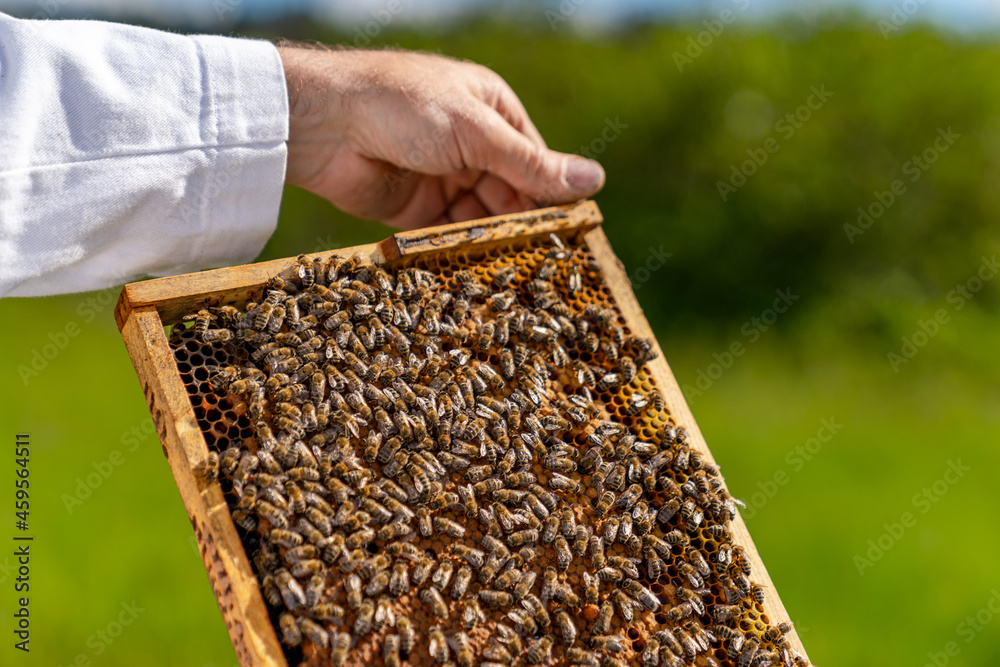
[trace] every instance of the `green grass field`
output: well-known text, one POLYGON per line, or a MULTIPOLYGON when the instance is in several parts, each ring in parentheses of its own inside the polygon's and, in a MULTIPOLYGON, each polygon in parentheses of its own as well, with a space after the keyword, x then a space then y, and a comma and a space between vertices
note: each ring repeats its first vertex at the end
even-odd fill
MULTIPOLYGON (((892 373, 882 351, 837 345, 834 336, 782 331, 776 325, 690 403, 734 493, 748 501, 748 523, 772 577, 816 664, 920 664, 927 654, 957 641, 962 649, 959 664, 995 664, 1000 654, 999 624, 970 637, 955 626, 984 608, 998 583, 991 567, 1000 543, 983 510, 995 502, 990 487, 1000 460, 995 438, 1000 417, 995 383, 950 370, 929 346, 899 374, 892 373), (906 511, 917 521, 860 574, 856 561, 906 511), (938 497, 933 484, 942 479, 951 460, 969 469, 938 497), (935 503, 913 499, 927 486, 935 503)), ((79 315, 87 296, 0 302, 3 321, 17 323, 4 332, 2 421, 11 440, 14 431, 27 431, 32 437, 32 651, 25 661, 16 657, 9 643, 0 649, 4 664, 70 665, 82 655, 94 665, 231 665, 235 662, 183 510, 108 305, 89 325, 79 315), (80 333, 25 387, 17 372, 46 337, 72 321, 80 323, 80 333)), ((681 384, 692 386, 723 346, 689 338, 661 341, 681 384)), ((985 363, 996 341, 987 323, 968 318, 954 321, 949 338, 978 348, 985 363)), ((12 603, 10 560, 0 556, 2 634, 10 638, 12 603)), ((8 504, 1 515, 6 536, 14 519, 8 504)), ((3 479, 11 480, 9 455, 3 459, 3 479)))

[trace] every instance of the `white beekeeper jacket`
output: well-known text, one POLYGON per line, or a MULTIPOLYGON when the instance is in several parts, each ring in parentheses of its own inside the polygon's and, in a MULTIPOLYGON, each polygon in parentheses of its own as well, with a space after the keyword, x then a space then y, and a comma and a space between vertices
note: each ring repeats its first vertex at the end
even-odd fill
POLYGON ((0 296, 34 296, 102 289, 148 275, 166 275, 250 261, 260 252, 276 225, 285 172, 289 118, 286 83, 278 50, 269 42, 212 36, 182 36, 143 28, 92 21, 22 21, 0 13, 0 296))

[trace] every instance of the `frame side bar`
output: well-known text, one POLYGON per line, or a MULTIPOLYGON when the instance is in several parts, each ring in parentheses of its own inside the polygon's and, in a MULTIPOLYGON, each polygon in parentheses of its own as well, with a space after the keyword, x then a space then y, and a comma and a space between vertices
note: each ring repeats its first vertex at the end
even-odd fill
MULTIPOLYGON (((597 228, 588 232, 585 237, 588 246, 605 273, 605 282, 633 334, 653 340, 657 354, 656 358, 647 363, 663 394, 668 408, 678 426, 684 426, 689 434, 691 443, 710 463, 716 463, 653 332, 632 290, 623 265, 614 253, 602 229, 597 228)), ((752 570, 751 579, 764 586, 764 609, 773 625, 790 619, 739 511, 732 523, 733 543, 743 546, 750 560, 752 570)), ((794 629, 785 636, 792 647, 808 657, 797 634, 794 629)))
POLYGON ((202 559, 236 654, 242 667, 287 667, 287 662, 281 649, 250 563, 231 518, 228 507, 218 484, 206 484, 194 475, 192 468, 207 457, 208 449, 169 348, 160 317, 153 307, 132 310, 122 329, 123 338, 136 369, 155 426, 197 538, 202 559))
POLYGON ((477 220, 434 227, 395 234, 379 244, 385 258, 389 261, 430 251, 437 251, 463 245, 476 244, 528 235, 546 234, 582 226, 592 227, 601 224, 603 219, 595 202, 588 200, 572 205, 552 207, 522 213, 496 216, 477 220))

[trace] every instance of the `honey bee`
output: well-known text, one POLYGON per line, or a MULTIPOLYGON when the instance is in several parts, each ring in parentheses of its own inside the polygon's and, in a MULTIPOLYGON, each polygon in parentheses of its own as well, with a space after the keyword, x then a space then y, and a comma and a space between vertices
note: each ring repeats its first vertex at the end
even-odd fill
POLYGON ((341 667, 345 664, 348 650, 352 641, 351 634, 344 632, 337 632, 332 642, 333 648, 331 656, 331 662, 336 667, 341 667))
POLYGON ((500 490, 503 486, 503 481, 496 478, 489 478, 473 485, 473 490, 476 496, 484 497, 496 491, 500 490))
POLYGON ((323 547, 323 560, 330 564, 336 561, 344 549, 345 543, 345 539, 342 534, 337 533, 326 539, 326 543, 323 547))
MULTIPOLYGON (((521 606, 532 613, 536 624, 540 627, 547 628, 552 622, 549 617, 549 613, 545 608, 545 604, 534 595, 529 593, 522 598, 521 602, 521 606)), ((558 583, 552 584, 550 580, 546 585, 551 585, 556 590, 560 589, 558 583)), ((545 595, 545 591, 543 586, 543 595, 545 595)), ((546 573, 552 569, 549 567, 546 573)))
POLYGON ((302 635, 306 638, 310 640, 313 644, 322 649, 326 649, 329 645, 329 636, 328 632, 315 622, 308 618, 299 618, 299 625, 302 635))
POLYGON ((399 643, 398 652, 403 660, 407 659, 415 646, 416 640, 416 634, 412 623, 408 617, 404 616, 397 617, 395 626, 398 633, 399 643))
POLYGON ((651 591, 643 586, 636 579, 630 579, 625 586, 625 590, 637 600, 642 606, 651 611, 656 611, 660 606, 660 601, 651 591))
POLYGON ((509 665, 514 658, 508 650, 494 640, 489 646, 483 649, 482 653, 482 657, 494 664, 505 665, 509 665))
POLYGON ((584 571, 583 576, 585 588, 585 597, 587 604, 591 604, 595 605, 598 603, 599 587, 599 580, 588 572, 584 571))
POLYGON ((589 556, 595 568, 599 569, 603 568, 606 562, 604 547, 604 541, 599 535, 591 535, 589 538, 589 556))
POLYGON ((436 516, 433 519, 433 525, 435 529, 453 538, 460 538, 464 536, 465 532, 465 528, 460 524, 450 519, 444 517, 436 516))
POLYGON ((204 481, 205 485, 210 485, 218 480, 220 469, 220 458, 218 452, 210 450, 205 458, 193 467, 193 471, 196 477, 204 481))
POLYGON ((437 588, 425 588, 420 590, 419 595, 420 599, 431 608, 432 613, 440 620, 446 620, 448 617, 448 608, 440 594, 437 588))
POLYGON ((539 537, 539 534, 537 530, 528 529, 516 532, 509 535, 506 542, 512 547, 519 547, 526 544, 531 544, 537 542, 539 537))
POLYGON ((510 289, 497 293, 487 299, 487 303, 491 311, 495 313, 509 310, 513 305, 516 300, 516 294, 510 289))
POLYGON ((626 490, 615 502, 615 506, 620 509, 630 510, 641 496, 643 490, 641 486, 637 484, 631 484, 626 490))
POLYGON ((480 598, 487 606, 494 607, 503 607, 510 606, 513 602, 513 596, 508 592, 489 589, 483 589, 479 591, 480 598))
POLYGON ((286 569, 280 569, 275 576, 275 582, 282 600, 287 608, 294 611, 303 607, 307 603, 305 593, 301 586, 291 575, 286 569))
POLYGON ((229 329, 218 328, 216 329, 209 329, 201 336, 204 343, 225 343, 233 340, 234 336, 233 331, 229 329))
POLYGON ((578 492, 580 487, 579 482, 555 471, 550 478, 548 483, 553 489, 569 491, 574 493, 578 492))
POLYGON ((758 652, 759 644, 756 638, 750 637, 744 641, 738 657, 737 663, 738 667, 748 667, 758 652))
POLYGON ((559 636, 565 646, 572 646, 576 641, 576 625, 565 610, 561 609, 556 612, 556 627, 559 631, 559 636))
POLYGON ((518 600, 529 594, 537 578, 537 573, 530 570, 521 574, 519 579, 516 583, 513 590, 513 597, 518 600))
MULTIPOLYGON (((346 538, 345 544, 348 549, 356 549, 364 546, 376 539, 376 532, 372 529, 366 527, 352 533, 346 538)), ((389 524, 393 526, 398 524, 389 524)))
POLYGON ((405 563, 401 561, 397 561, 393 567, 392 573, 389 584, 390 593, 395 597, 403 595, 409 591, 410 585, 409 570, 405 563))
POLYGON ((451 646, 454 648, 459 667, 471 667, 474 663, 474 659, 470 641, 467 635, 463 632, 459 632, 452 636, 451 646))
POLYGON ((319 620, 330 621, 342 619, 346 613, 342 606, 332 603, 321 603, 312 607, 312 615, 319 620))
POLYGON ((368 634, 372 629, 374 620, 375 606, 374 602, 370 599, 364 599, 358 610, 355 622, 353 626, 353 632, 358 635, 362 636, 368 634))
POLYGON ((553 542, 557 536, 560 523, 560 519, 559 515, 551 515, 546 518, 543 524, 543 529, 541 535, 542 543, 549 544, 553 542))
POLYGON ((416 516, 418 524, 418 530, 423 537, 428 537, 432 534, 433 530, 430 514, 427 507, 419 507, 416 511, 416 516))
POLYGON ((383 592, 389 584, 390 577, 389 573, 385 571, 381 571, 371 578, 365 588, 365 594, 370 597, 376 596, 383 592))
POLYGON ((611 594, 611 599, 614 603, 619 614, 626 623, 632 622, 634 615, 634 607, 640 606, 621 590, 616 590, 611 594))
POLYGON ((524 507, 530 511, 536 516, 541 519, 545 519, 549 517, 550 511, 537 495, 533 493, 529 493, 525 496, 524 503, 524 507))
POLYGON ((768 627, 764 634, 764 640, 771 642, 776 642, 781 639, 781 637, 791 631, 793 627, 793 624, 789 622, 782 622, 775 626, 768 627))
POLYGON ((449 654, 449 647, 440 626, 433 626, 429 632, 429 653, 432 658, 440 663, 444 663, 448 660, 449 654))
POLYGON ((558 496, 538 484, 530 484, 528 488, 530 492, 537 496, 539 500, 543 503, 550 512, 554 512, 559 504, 560 501, 558 496))
POLYGON ((437 567, 432 576, 432 585, 440 591, 444 591, 447 587, 453 574, 454 566, 450 561, 443 561, 437 567))
POLYGON ((559 569, 564 571, 568 569, 573 559, 573 554, 569 547, 567 540, 564 537, 560 536, 555 539, 555 547, 557 555, 557 562, 559 569))
POLYGON ((273 526, 278 528, 287 529, 289 525, 287 512, 283 511, 266 501, 262 500, 256 500, 254 509, 261 517, 265 519, 273 526))
POLYGON ((324 566, 322 561, 313 559, 290 563, 291 573, 294 577, 303 577, 315 575, 322 571, 324 566))
POLYGON ((428 558, 424 558, 418 562, 411 576, 412 585, 418 586, 422 585, 429 577, 434 567, 434 561, 428 558))
POLYGON ((458 571, 452 586, 451 595, 454 600, 460 600, 465 596, 472 579, 472 571, 466 566, 462 566, 458 571))
POLYGON ((502 504, 497 504, 492 507, 493 514, 505 532, 509 532, 513 530, 515 523, 515 515, 502 504))
POLYGON ((352 573, 345 579, 345 590, 347 594, 347 600, 348 606, 352 609, 356 609, 360 608, 362 601, 362 579, 357 573, 352 573))
POLYGON ((284 613, 279 618, 279 624, 282 634, 282 639, 285 644, 292 646, 298 646, 302 641, 302 634, 294 616, 289 613, 284 613))
POLYGON ((624 572, 619 568, 607 566, 601 569, 596 573, 597 579, 614 583, 621 583, 625 577, 624 572))
POLYGON ((345 550, 341 553, 340 562, 338 568, 340 572, 346 574, 352 572, 358 568, 365 559, 366 552, 360 549, 350 550, 345 550))
POLYGON ((456 544, 453 548, 453 554, 466 560, 473 568, 482 568, 484 561, 485 553, 479 550, 463 544, 456 544))
POLYGON ((383 660, 385 667, 399 667, 401 659, 400 656, 400 639, 399 635, 392 634, 386 635, 383 641, 383 660))
POLYGON ((571 663, 579 665, 583 667, 601 667, 601 661, 598 655, 592 652, 577 648, 569 648, 566 652, 566 657, 571 663))
POLYGON ((506 591, 519 582, 522 576, 522 572, 517 569, 508 569, 499 575, 495 580, 493 585, 498 589, 506 591))
POLYGON ((478 503, 477 505, 475 494, 471 485, 458 486, 457 490, 460 501, 463 506, 466 517, 471 518, 475 518, 478 513, 478 503))
MULTIPOLYGON (((615 494, 611 491, 604 491, 600 496, 596 505, 595 506, 595 512, 599 517, 607 514, 611 507, 615 502, 615 494)), ((617 530, 615 532, 617 535, 617 530)))
POLYGON ((545 636, 534 640, 528 644, 525 655, 525 661, 529 664, 537 664, 547 659, 550 655, 553 642, 551 638, 545 636))
POLYGON ((380 554, 372 557, 363 559, 357 568, 359 576, 363 579, 369 579, 379 572, 384 570, 389 567, 391 561, 385 554, 380 554))

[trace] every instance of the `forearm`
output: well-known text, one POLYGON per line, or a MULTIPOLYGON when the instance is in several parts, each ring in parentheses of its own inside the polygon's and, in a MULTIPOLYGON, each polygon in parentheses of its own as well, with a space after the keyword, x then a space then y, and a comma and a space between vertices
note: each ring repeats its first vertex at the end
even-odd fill
POLYGON ((0 295, 28 296, 98 289, 147 275, 168 274, 251 259, 265 243, 276 223, 285 165, 288 113, 281 62, 271 44, 215 37, 184 37, 135 27, 87 21, 19 21, 0 14, 0 169, 0 295))

